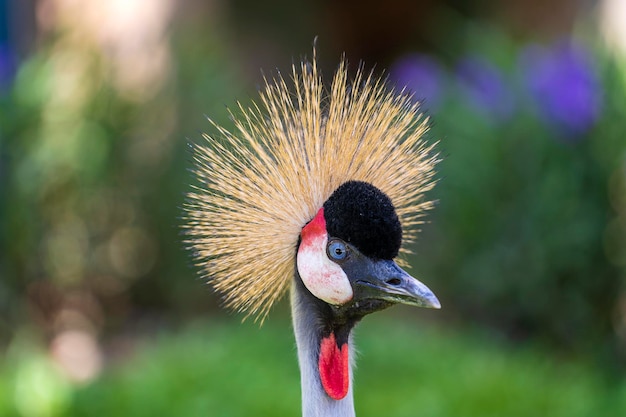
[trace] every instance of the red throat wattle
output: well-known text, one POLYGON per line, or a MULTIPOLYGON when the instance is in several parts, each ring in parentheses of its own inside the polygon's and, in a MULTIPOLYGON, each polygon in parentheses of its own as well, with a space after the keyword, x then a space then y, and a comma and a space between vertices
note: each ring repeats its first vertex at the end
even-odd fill
POLYGON ((340 348, 337 344, 334 333, 321 339, 319 361, 318 365, 321 383, 328 396, 336 400, 342 400, 348 393, 350 379, 349 372, 349 349, 347 343, 342 344, 340 348))

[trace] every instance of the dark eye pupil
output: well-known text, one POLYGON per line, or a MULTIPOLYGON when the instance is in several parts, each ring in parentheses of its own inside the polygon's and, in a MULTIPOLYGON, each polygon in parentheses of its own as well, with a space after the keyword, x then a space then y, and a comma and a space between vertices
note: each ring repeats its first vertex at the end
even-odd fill
POLYGON ((341 255, 343 252, 341 248, 336 248, 335 250, 335 254, 337 255, 341 255))

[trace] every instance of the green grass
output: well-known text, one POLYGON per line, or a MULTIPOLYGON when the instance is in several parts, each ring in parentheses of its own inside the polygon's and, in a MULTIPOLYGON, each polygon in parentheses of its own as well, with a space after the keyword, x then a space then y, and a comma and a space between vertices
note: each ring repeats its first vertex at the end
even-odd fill
MULTIPOLYGON (((169 332, 143 339, 142 348, 133 356, 110 368, 97 380, 87 386, 73 387, 63 381, 37 351, 21 353, 18 360, 0 362, 0 416, 100 416, 150 417, 157 416, 296 416, 300 414, 299 376, 290 325, 284 320, 271 318, 261 329, 253 323, 221 322, 198 322, 179 332, 169 332)), ((356 336, 359 352, 355 391, 357 413, 360 417, 373 416, 467 417, 476 416, 548 416, 552 417, 603 416, 626 416, 626 384, 610 387, 604 384, 601 374, 588 363, 567 361, 535 348, 512 348, 478 332, 461 333, 404 320, 393 320, 394 315, 367 318, 358 328, 356 336)))

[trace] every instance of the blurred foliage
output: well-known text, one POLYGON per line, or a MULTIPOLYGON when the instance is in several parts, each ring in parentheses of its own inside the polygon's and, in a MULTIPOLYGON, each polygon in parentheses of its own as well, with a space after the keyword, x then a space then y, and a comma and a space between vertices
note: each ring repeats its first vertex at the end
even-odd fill
MULTIPOLYGON (((0 391, 0 414, 7 417, 20 415, 73 416, 104 416, 123 412, 127 417, 160 415, 193 416, 298 416, 300 407, 299 377, 289 322, 275 319, 260 329, 254 324, 199 322, 173 333, 162 333, 142 339, 133 339, 141 356, 131 355, 103 375, 101 379, 85 386, 72 388, 62 384, 45 382, 62 380, 38 352, 12 351, 10 365, 0 371, 0 387, 16 379, 18 386, 0 391), (31 390, 27 395, 18 388, 23 383, 30 383, 31 390), (29 413, 37 408, 38 414, 29 413)), ((562 358, 550 359, 534 348, 512 349, 495 340, 488 347, 484 343, 485 335, 475 331, 448 332, 422 323, 409 325, 387 313, 367 318, 357 329, 356 339, 360 351, 355 390, 356 412, 361 416, 465 416, 469 417, 549 415, 554 417, 599 416, 622 416, 626 411, 626 385, 605 386, 600 373, 589 363, 562 358)))
MULTIPOLYGON (((147 81, 143 78, 137 82, 111 58, 115 51, 108 50, 75 27, 59 26, 41 48, 20 66, 11 89, 1 96, 0 167, 0 335, 8 336, 21 324, 35 322, 51 336, 67 328, 80 327, 97 335, 109 327, 116 328, 134 314, 147 311, 178 312, 201 310, 211 294, 199 290, 183 249, 180 235, 181 211, 188 180, 188 142, 198 137, 207 124, 204 113, 223 121, 227 113, 223 103, 232 103, 240 82, 224 42, 203 28, 190 26, 179 32, 162 33, 158 46, 170 57, 147 81), (202 34, 203 42, 192 41, 202 34)), ((151 68, 159 63, 150 54, 147 65, 151 68)))
POLYGON ((565 349, 594 355, 611 369, 624 358, 624 342, 619 335, 623 330, 624 268, 626 264, 626 230, 625 226, 626 164, 626 87, 623 67, 590 40, 569 40, 544 47, 519 45, 494 30, 468 24, 466 50, 458 53, 482 64, 469 76, 464 65, 467 59, 441 75, 446 86, 436 98, 431 136, 438 140, 442 161, 438 167, 441 181, 432 196, 440 202, 427 223, 413 263, 439 295, 445 308, 454 310, 467 320, 496 326, 517 340, 537 338, 565 349), (540 77, 550 81, 534 92, 534 80, 540 77), (559 111, 570 119, 557 117, 559 111), (549 63, 542 67, 541 58, 549 63))

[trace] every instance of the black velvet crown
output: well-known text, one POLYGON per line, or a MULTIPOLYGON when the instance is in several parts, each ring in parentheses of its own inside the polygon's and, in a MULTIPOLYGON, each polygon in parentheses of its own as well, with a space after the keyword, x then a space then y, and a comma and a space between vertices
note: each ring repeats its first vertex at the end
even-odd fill
POLYGON ((327 231, 330 237, 336 237, 352 244, 362 253, 370 258, 381 259, 394 259, 398 254, 402 240, 402 228, 394 207, 389 197, 376 187, 368 183, 360 181, 348 181, 338 187, 323 205, 327 231))

